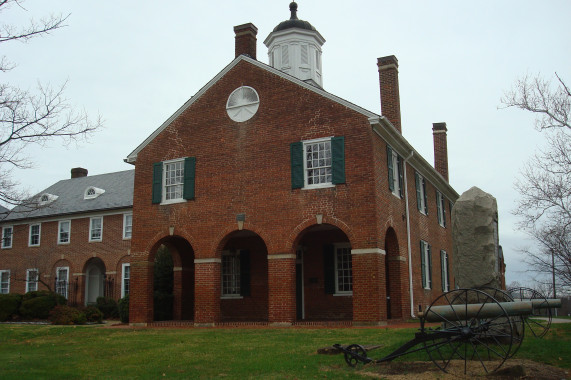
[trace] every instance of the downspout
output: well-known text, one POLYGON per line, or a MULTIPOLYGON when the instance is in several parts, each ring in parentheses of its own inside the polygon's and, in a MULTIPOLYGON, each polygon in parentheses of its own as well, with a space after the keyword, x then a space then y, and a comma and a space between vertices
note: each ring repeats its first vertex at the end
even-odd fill
POLYGON ((412 318, 415 318, 414 307, 413 283, 412 264, 411 240, 410 223, 409 201, 408 196, 408 187, 407 176, 406 163, 411 159, 414 154, 414 151, 411 151, 409 156, 404 160, 403 170, 404 172, 404 182, 405 190, 404 188, 405 200, 406 226, 407 232, 407 244, 408 258, 409 280, 410 304, 410 314, 412 318))

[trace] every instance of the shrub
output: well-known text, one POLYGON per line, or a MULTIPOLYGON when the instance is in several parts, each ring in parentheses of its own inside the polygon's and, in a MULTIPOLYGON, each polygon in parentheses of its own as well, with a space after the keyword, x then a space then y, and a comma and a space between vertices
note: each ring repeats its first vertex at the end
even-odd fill
POLYGON ((96 301, 96 306, 103 314, 103 318, 109 319, 110 318, 118 318, 119 314, 117 302, 113 298, 107 297, 98 297, 96 301))
POLYGON ((18 315, 18 311, 20 307, 22 300, 22 295, 18 294, 0 294, 0 322, 6 321, 11 318, 18 315))
POLYGON ((103 312, 97 307, 95 306, 89 306, 82 310, 86 318, 87 322, 103 323, 102 322, 102 320, 104 316, 103 312))
POLYGON ((125 297, 119 300, 118 305, 119 316, 122 323, 128 323, 129 321, 129 295, 126 295, 125 297))
POLYGON ((62 296, 53 292, 45 291, 35 291, 33 292, 28 292, 23 296, 20 308, 20 315, 25 319, 46 319, 49 317, 49 313, 56 305, 66 305, 67 300, 62 296))
POLYGON ((76 308, 70 306, 64 305, 57 305, 50 311, 49 315, 49 319, 53 324, 62 325, 85 324, 86 320, 86 315, 82 312, 76 308))

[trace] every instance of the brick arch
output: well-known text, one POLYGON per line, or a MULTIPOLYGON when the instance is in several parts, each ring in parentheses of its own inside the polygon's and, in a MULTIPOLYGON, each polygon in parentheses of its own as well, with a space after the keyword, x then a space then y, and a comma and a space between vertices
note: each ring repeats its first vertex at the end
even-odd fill
MULTIPOLYGON (((212 244, 210 252, 215 252, 215 257, 220 259, 223 248, 234 232, 241 231, 237 229, 235 224, 232 224, 221 231, 214 240, 212 244)), ((268 252, 274 252, 275 247, 271 239, 264 238, 264 231, 253 225, 249 223, 244 223, 244 227, 242 230, 250 231, 256 234, 264 243, 268 252)))
MULTIPOLYGON (((310 227, 318 224, 314 216, 305 220, 295 227, 288 237, 285 243, 285 248, 294 253, 295 249, 297 243, 301 237, 303 231, 310 227)), ((346 223, 341 220, 337 218, 331 217, 326 217, 324 214, 322 224, 329 224, 334 226, 340 229, 347 237, 352 247, 356 239, 354 234, 352 230, 346 223)))
MULTIPOLYGON (((154 262, 154 257, 159 246, 165 241, 169 239, 176 238, 180 238, 187 241, 193 249, 193 251, 195 250, 194 237, 189 234, 183 229, 177 230, 171 236, 169 229, 167 228, 155 234, 144 249, 147 254, 146 262, 154 262)), ((195 255, 196 257, 196 250, 195 255)))
POLYGON ((95 256, 97 257, 91 257, 86 260, 85 261, 82 268, 82 273, 86 273, 86 271, 89 265, 95 262, 99 262, 102 263, 104 271, 105 272, 107 272, 109 267, 101 257, 95 256))
POLYGON ((384 241, 384 248, 386 253, 385 258, 385 273, 387 300, 387 318, 392 319, 394 318, 399 319, 407 315, 406 309, 407 305, 407 265, 406 258, 400 254, 400 244, 396 232, 392 227, 388 227, 385 233, 384 241))

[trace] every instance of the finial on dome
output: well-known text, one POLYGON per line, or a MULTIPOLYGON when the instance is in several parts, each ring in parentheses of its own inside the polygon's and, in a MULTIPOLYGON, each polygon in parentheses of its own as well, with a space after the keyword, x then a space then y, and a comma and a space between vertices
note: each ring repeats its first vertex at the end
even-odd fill
POLYGON ((297 20, 297 10, 298 6, 296 2, 294 1, 292 1, 289 6, 289 8, 291 12, 291 20, 297 20))

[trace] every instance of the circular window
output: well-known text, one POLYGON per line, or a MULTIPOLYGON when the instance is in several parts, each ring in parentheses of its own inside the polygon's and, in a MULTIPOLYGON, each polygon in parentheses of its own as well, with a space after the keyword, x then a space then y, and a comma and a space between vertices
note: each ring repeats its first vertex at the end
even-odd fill
POLYGON ((243 122, 248 120, 255 115, 259 107, 259 97, 257 93, 253 88, 246 86, 242 86, 233 91, 230 95, 227 102, 226 109, 229 117, 234 121, 239 122, 243 122))

